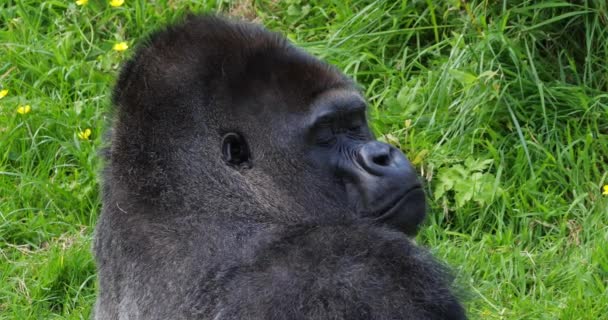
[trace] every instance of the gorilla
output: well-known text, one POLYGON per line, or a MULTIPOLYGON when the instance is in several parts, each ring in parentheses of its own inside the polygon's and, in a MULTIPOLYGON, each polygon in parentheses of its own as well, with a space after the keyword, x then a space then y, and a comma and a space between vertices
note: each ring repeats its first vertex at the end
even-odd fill
POLYGON ((281 36, 256 25, 209 15, 190 17, 149 37, 122 69, 113 94, 114 115, 103 175, 103 208, 96 230, 94 249, 98 268, 99 293, 94 313, 96 319, 463 319, 466 314, 451 288, 445 268, 411 240, 425 215, 425 196, 412 165, 398 149, 375 139, 367 123, 366 101, 355 83, 331 66, 298 49, 281 36))

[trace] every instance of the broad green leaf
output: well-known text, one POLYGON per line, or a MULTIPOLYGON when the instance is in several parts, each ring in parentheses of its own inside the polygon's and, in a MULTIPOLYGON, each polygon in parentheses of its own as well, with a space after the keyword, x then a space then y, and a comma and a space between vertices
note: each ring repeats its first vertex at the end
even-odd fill
POLYGON ((452 77, 461 83, 465 86, 468 86, 476 82, 478 78, 473 74, 455 69, 452 69, 448 71, 452 77))

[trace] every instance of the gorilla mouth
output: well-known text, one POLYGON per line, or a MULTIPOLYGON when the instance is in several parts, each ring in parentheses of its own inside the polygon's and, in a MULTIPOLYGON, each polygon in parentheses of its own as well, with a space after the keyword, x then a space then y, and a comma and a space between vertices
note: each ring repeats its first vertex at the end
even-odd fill
POLYGON ((379 211, 375 216, 377 221, 385 222, 390 220, 390 224, 398 226, 400 229, 403 228, 409 229, 413 224, 416 225, 421 221, 413 221, 418 219, 417 217, 424 215, 424 210, 426 210, 425 197, 424 192, 420 184, 409 189, 401 196, 389 205, 379 211))

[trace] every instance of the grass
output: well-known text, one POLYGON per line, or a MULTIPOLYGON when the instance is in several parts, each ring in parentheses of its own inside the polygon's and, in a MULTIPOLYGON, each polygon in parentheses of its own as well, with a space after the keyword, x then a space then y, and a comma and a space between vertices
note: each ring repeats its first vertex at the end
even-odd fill
POLYGON ((505 1, 391 1, 387 0, 315 1, 127 1, 122 7, 112 8, 104 1, 91 1, 83 7, 69 1, 6 0, 0 4, 0 89, 10 90, 0 101, 0 319, 89 319, 95 296, 95 269, 90 250, 93 229, 100 207, 98 176, 100 165, 98 153, 107 121, 110 90, 120 64, 145 34, 189 12, 218 11, 253 19, 287 35, 300 46, 340 67, 359 82, 369 98, 374 129, 379 137, 404 149, 426 181, 431 211, 428 222, 417 239, 454 268, 457 282, 466 294, 466 306, 472 319, 601 319, 608 313, 608 196, 602 196, 602 186, 608 184, 608 8, 605 1, 505 1), (112 51, 113 44, 125 40, 131 48, 123 52, 112 51), (18 114, 17 107, 31 105, 30 113, 18 114), (88 128, 92 133, 88 140, 78 136, 88 128))

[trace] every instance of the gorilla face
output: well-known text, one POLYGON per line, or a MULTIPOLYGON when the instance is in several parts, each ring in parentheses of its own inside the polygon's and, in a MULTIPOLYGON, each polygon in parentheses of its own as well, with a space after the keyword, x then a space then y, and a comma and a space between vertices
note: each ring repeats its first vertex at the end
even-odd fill
POLYGON ((366 119, 366 104, 362 97, 356 92, 348 90, 333 90, 323 94, 312 103, 311 117, 306 122, 305 133, 309 154, 306 158, 314 161, 315 165, 323 169, 322 175, 336 178, 336 185, 328 188, 344 189, 350 205, 363 216, 392 225, 412 235, 425 215, 425 197, 413 168, 401 151, 387 144, 376 141, 371 132, 366 119))
MULTIPOLYGON (((346 208, 346 212, 387 224, 411 235, 415 233, 417 227, 424 217, 425 209, 425 197, 413 168, 401 151, 385 143, 376 141, 368 125, 365 100, 350 84, 346 83, 311 97, 307 105, 295 107, 302 112, 290 113, 294 108, 283 96, 268 96, 270 101, 263 101, 255 113, 256 122, 273 124, 274 133, 261 136, 242 128, 237 132, 229 132, 222 138, 222 156, 227 165, 247 176, 256 174, 248 171, 267 170, 269 175, 277 171, 276 165, 288 163, 296 169, 290 176, 272 178, 280 186, 280 190, 288 190, 306 212, 324 210, 316 207, 342 211, 346 208), (306 197, 312 193, 302 193, 298 185, 328 191, 314 194, 314 199, 306 197), (264 144, 251 148, 246 140, 252 136, 257 140, 265 140, 264 144), (277 143, 266 138, 280 136, 279 151, 275 150, 277 143), (264 114, 264 106, 281 106, 281 108, 271 108, 269 114, 264 114), (277 115, 283 121, 277 122, 277 115)), ((251 111, 253 99, 246 98, 247 108, 251 111)))

